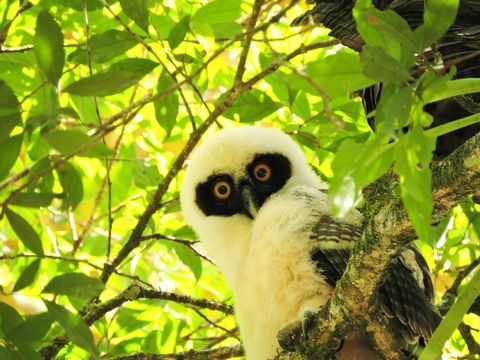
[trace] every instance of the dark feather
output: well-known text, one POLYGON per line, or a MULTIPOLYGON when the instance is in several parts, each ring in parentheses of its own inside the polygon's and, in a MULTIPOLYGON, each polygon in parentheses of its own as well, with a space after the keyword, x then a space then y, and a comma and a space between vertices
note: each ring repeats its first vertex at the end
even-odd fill
MULTIPOLYGON (((406 342, 411 343, 417 342, 419 337, 428 340, 441 319, 434 308, 431 302, 433 298, 433 286, 427 264, 421 255, 414 246, 408 246, 403 252, 410 252, 410 258, 415 264, 408 264, 402 256, 396 257, 387 268, 385 278, 378 288, 377 293, 377 300, 380 307, 387 316, 391 319, 393 326, 406 342), (412 266, 423 275, 423 281, 419 285, 412 270, 412 266)), ((353 225, 334 221, 332 217, 323 215, 312 229, 310 239, 314 240, 316 245, 311 254, 311 259, 319 272, 330 286, 334 287, 344 272, 351 253, 351 249, 355 241, 361 237, 361 230, 353 225)))

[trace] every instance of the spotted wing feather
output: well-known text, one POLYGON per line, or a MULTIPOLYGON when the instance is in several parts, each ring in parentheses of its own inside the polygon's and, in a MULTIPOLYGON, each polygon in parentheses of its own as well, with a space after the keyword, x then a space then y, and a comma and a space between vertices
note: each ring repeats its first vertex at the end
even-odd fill
MULTIPOLYGON (((378 301, 382 310, 392 321, 395 328, 408 344, 415 342, 421 337, 428 341, 440 320, 440 316, 436 313, 431 303, 433 295, 433 289, 427 264, 421 255, 413 246, 408 246, 405 251, 413 251, 414 264, 407 264, 401 256, 393 260, 387 269, 385 278, 378 288, 378 301), (420 285, 415 277, 414 270, 422 274, 420 285), (417 268, 412 270, 412 265, 417 268)), ((333 288, 345 270, 354 242, 361 237, 361 230, 354 225, 337 222, 328 216, 322 216, 312 229, 311 238, 317 245, 311 254, 311 258, 319 272, 325 279, 333 288)))

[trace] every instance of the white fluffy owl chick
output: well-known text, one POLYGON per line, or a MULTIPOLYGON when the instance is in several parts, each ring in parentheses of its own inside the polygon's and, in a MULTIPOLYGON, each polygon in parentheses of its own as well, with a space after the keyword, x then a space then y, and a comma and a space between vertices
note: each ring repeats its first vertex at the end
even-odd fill
MULTIPOLYGON (((354 211, 340 222, 333 219, 325 185, 311 169, 301 149, 289 136, 273 128, 245 127, 220 130, 195 151, 187 168, 181 193, 181 202, 185 219, 197 233, 206 250, 222 272, 234 293, 236 314, 248 360, 266 360, 274 357, 280 348, 276 338, 277 332, 288 324, 301 319, 305 310, 316 309, 325 304, 345 269, 353 244, 361 235, 361 215, 354 211)), ((379 304, 392 320, 405 340, 412 342, 420 337, 429 338, 437 322, 437 318, 431 308, 432 286, 424 259, 412 248, 408 248, 392 265, 384 284, 379 290, 379 304)), ((374 359, 370 353, 363 359, 374 359)), ((339 353, 338 358, 350 358, 339 353)))

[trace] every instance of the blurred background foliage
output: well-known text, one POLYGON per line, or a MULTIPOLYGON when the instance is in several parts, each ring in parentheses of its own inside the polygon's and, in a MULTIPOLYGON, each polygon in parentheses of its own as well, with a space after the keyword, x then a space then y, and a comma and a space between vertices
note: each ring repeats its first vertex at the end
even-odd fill
MULTIPOLYGON (((384 48, 371 33, 372 48, 361 56, 328 36, 328 30, 319 26, 291 27, 289 23, 309 8, 302 1, 264 1, 251 41, 242 80, 258 79, 243 89, 234 78, 246 43, 246 31, 253 6, 253 0, 170 1, 130 0, 47 0, 31 1, 1 0, 0 7, 0 203, 2 207, 0 233, 0 359, 37 359, 55 338, 65 332, 72 342, 59 351, 59 358, 117 357, 141 352, 170 353, 234 346, 240 342, 232 313, 193 305, 189 299, 203 299, 233 305, 232 293, 182 218, 178 198, 183 163, 175 164, 177 157, 186 156, 197 141, 190 136, 246 123, 280 128, 302 145, 312 166, 325 181, 331 182, 338 215, 361 203, 360 188, 383 174, 395 162, 408 212, 421 239, 416 242, 432 269, 438 301, 454 281, 458 273, 479 257, 480 207, 470 200, 453 210, 450 217, 431 230, 428 220, 431 211, 430 172, 417 169, 419 160, 428 170, 433 139, 424 134, 430 120, 422 110, 429 90, 445 86, 450 78, 428 68, 420 78, 412 79, 408 71, 414 61, 415 49, 427 44, 413 44, 408 52, 398 52, 406 40, 387 32, 384 48), (407 107, 386 103, 384 113, 396 109, 394 118, 384 117, 384 129, 372 134, 360 98, 350 93, 382 81, 391 85, 392 93, 406 87, 407 107), (164 294, 158 299, 143 298, 121 303, 88 327, 80 317, 95 311, 91 298, 103 302, 122 294, 133 284, 164 294), (117 255, 132 238, 132 229, 142 229, 135 245, 122 259, 117 255), (389 143, 396 130, 409 125, 412 130, 389 143), (104 265, 119 258, 111 277, 105 274, 104 265), (159 183, 169 188, 156 204, 159 183), (187 295, 187 302, 167 298, 166 294, 187 295), (235 87, 239 89, 227 103, 223 103, 235 87), (201 128, 207 118, 211 127, 201 128), (416 197, 405 194, 408 187, 416 197)), ((457 330, 444 347, 444 359, 474 356, 457 330)), ((379 16, 366 1, 359 1, 356 18, 369 31, 368 16, 379 16)), ((480 342, 480 318, 472 312, 463 318, 476 342, 480 342)), ((449 27, 449 18, 438 19, 437 38, 449 27)), ((386 19, 408 33, 396 19, 386 19)))

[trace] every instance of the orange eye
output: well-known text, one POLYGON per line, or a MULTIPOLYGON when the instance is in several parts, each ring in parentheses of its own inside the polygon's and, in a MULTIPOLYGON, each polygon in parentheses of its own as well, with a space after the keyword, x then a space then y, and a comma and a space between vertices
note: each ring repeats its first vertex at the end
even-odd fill
POLYGON ((221 180, 217 182, 216 182, 213 187, 213 192, 215 196, 216 197, 221 200, 224 200, 228 198, 231 194, 231 186, 228 182, 221 180))
POLYGON ((271 168, 267 165, 263 163, 260 163, 254 167, 253 173, 255 178, 261 182, 265 182, 269 180, 271 176, 271 168))

